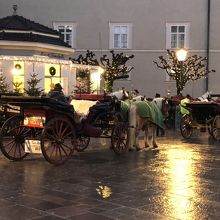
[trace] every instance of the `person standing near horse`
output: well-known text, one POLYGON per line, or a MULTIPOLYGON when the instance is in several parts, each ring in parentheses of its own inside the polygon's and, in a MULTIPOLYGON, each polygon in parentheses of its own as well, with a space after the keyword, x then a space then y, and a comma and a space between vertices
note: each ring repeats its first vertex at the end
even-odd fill
MULTIPOLYGON (((155 98, 153 100, 154 103, 158 106, 162 113, 163 115, 162 108, 163 110, 163 106, 165 99, 162 97, 161 97, 159 93, 156 93, 155 98)), ((165 135, 165 130, 163 128, 157 127, 157 135, 158 137, 160 132, 162 137, 163 136, 165 135)), ((165 115, 164 117, 166 117, 165 115)))

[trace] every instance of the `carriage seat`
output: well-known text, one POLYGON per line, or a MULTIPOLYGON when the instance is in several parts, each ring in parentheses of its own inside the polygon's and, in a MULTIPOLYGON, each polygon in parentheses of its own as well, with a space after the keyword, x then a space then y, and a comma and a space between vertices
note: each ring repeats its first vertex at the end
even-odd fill
POLYGON ((91 112, 92 111, 108 111, 112 110, 112 107, 109 105, 105 103, 96 103, 96 105, 90 107, 89 111, 91 112))

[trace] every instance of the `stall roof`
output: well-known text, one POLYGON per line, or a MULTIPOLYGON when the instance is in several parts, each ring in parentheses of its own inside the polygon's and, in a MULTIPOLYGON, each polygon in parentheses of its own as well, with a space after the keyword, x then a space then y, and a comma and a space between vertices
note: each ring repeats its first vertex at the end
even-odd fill
POLYGON ((19 41, 44 43, 49 44, 67 47, 70 48, 70 46, 61 39, 61 36, 59 32, 48 27, 35 22, 23 17, 16 14, 11 15, 13 16, 9 16, 2 18, 0 18, 0 40, 11 41, 19 41))

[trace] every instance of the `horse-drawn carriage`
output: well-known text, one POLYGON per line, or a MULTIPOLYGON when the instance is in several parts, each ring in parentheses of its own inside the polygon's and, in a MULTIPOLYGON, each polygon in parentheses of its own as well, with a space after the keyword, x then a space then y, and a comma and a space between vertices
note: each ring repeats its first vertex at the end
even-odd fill
POLYGON ((71 157, 74 150, 82 151, 88 145, 90 137, 110 137, 112 148, 117 154, 121 154, 127 150, 128 130, 127 124, 120 119, 119 114, 120 107, 116 100, 110 98, 103 100, 90 109, 88 116, 78 123, 74 119, 75 112, 73 106, 47 97, 28 97, 2 96, 1 101, 12 106, 16 106, 20 107, 20 114, 12 116, 3 125, 0 134, 0 145, 2 153, 10 160, 21 160, 26 157, 29 153, 42 153, 46 160, 53 164, 61 164, 71 157))
POLYGON ((200 131, 204 131, 208 130, 209 134, 216 140, 219 141, 220 139, 220 104, 214 101, 203 102, 201 101, 193 101, 195 102, 187 103, 186 106, 187 110, 188 109, 190 113, 183 116, 181 120, 180 126, 180 130, 183 137, 187 139, 191 137, 194 129, 200 129, 200 131))

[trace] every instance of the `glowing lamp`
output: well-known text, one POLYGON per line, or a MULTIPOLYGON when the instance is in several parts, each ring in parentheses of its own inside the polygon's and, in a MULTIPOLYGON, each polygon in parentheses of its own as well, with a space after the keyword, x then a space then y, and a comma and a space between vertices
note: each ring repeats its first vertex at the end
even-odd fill
POLYGON ((187 51, 185 49, 181 49, 177 51, 176 50, 176 54, 178 61, 185 61, 187 55, 187 51))

